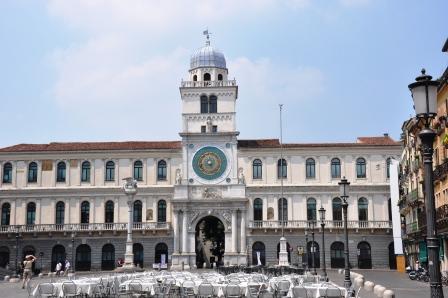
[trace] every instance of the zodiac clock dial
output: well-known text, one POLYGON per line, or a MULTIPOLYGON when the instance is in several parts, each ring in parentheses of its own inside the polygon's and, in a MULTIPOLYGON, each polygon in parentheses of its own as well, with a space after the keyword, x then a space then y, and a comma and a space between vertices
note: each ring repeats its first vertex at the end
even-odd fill
POLYGON ((193 168, 196 174, 200 177, 207 180, 213 180, 218 178, 222 176, 225 171, 227 167, 227 159, 224 153, 219 149, 215 147, 208 146, 202 148, 196 152, 193 158, 193 168))

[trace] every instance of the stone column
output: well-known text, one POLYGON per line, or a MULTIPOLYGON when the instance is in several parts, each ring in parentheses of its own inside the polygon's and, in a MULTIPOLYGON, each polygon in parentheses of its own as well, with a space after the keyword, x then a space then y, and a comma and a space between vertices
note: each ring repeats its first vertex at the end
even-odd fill
POLYGON ((173 237, 174 239, 173 244, 174 252, 175 254, 179 253, 178 229, 178 211, 174 211, 173 214, 173 237))
POLYGON ((232 213, 232 249, 232 253, 236 253, 237 251, 237 210, 233 210, 232 213))
POLYGON ((246 213, 247 212, 243 211, 241 213, 241 235, 240 248, 240 252, 241 254, 245 254, 246 252, 246 213))
POLYGON ((182 228, 182 253, 184 254, 188 252, 187 238, 188 234, 187 227, 187 212, 185 211, 183 211, 182 228))

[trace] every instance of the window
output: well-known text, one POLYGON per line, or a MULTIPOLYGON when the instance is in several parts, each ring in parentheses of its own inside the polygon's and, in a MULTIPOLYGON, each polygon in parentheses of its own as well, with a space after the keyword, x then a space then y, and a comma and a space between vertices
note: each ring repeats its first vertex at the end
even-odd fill
POLYGON ((390 172, 391 158, 387 158, 386 161, 386 177, 389 178, 390 178, 390 172))
POLYGON ((209 99, 209 113, 217 113, 217 97, 215 95, 211 95, 209 99))
POLYGON ((201 126, 201 133, 206 133, 206 126, 201 126))
POLYGON ((253 162, 253 179, 262 179, 262 161, 259 159, 255 159, 253 162))
POLYGON ((108 161, 106 164, 106 170, 105 177, 105 181, 114 181, 115 167, 115 165, 113 161, 108 161))
POLYGON ((31 162, 29 165, 28 172, 28 182, 37 182, 37 170, 38 168, 36 163, 35 162, 31 162))
POLYGON ((315 160, 312 158, 308 158, 306 161, 306 178, 315 178, 315 160))
POLYGON ((254 221, 259 221, 263 220, 263 203, 261 199, 260 198, 256 198, 254 201, 253 209, 254 215, 254 221))
POLYGON ((64 202, 60 201, 56 203, 56 215, 55 222, 57 225, 61 225, 64 224, 65 209, 65 205, 64 202))
POLYGON ((339 158, 333 158, 331 161, 331 177, 334 178, 340 178, 341 176, 341 163, 339 158))
POLYGON ((278 161, 277 170, 278 174, 278 178, 286 178, 287 176, 287 163, 285 159, 279 159, 278 161))
POLYGON ((33 202, 29 202, 27 206, 26 223, 28 225, 34 225, 35 223, 35 222, 36 204, 33 202))
POLYGON ((81 223, 89 223, 90 205, 88 201, 83 201, 81 204, 81 223))
POLYGON ((56 181, 59 182, 65 182, 66 180, 66 166, 65 162, 59 162, 57 165, 57 177, 56 181))
POLYGON ((10 223, 10 216, 11 206, 9 203, 5 203, 2 205, 1 216, 1 224, 2 226, 9 225, 10 223))
POLYGON ((134 164, 134 179, 138 181, 142 181, 143 179, 143 165, 142 161, 135 161, 134 164))
POLYGON ((164 200, 160 200, 158 203, 157 221, 160 222, 166 222, 166 201, 164 200))
POLYGON ((200 98, 201 104, 201 113, 208 113, 208 99, 206 95, 202 95, 200 98))
POLYGON ((279 221, 287 221, 288 219, 288 204, 286 198, 280 198, 278 201, 278 215, 279 221))
POLYGON ((81 169, 81 182, 90 182, 90 171, 91 167, 90 166, 90 162, 86 161, 85 160, 82 164, 81 169))
POLYGON ((112 244, 108 243, 110 244, 105 244, 102 249, 102 257, 101 270, 113 270, 115 267, 115 248, 112 244))
POLYGON ((210 81, 211 80, 211 76, 210 73, 205 73, 203 77, 204 77, 204 81, 210 81))
POLYGON ((4 167, 3 168, 3 180, 2 178, 3 183, 11 183, 12 181, 12 167, 11 163, 5 163, 4 167))
POLYGON ((133 207, 133 222, 142 222, 142 202, 139 200, 138 200, 134 202, 133 207))
POLYGON ((389 198, 388 201, 388 217, 389 221, 392 221, 392 211, 391 202, 391 198, 389 198))
POLYGON ((215 133, 218 131, 218 126, 217 125, 213 125, 212 128, 212 132, 215 133))
POLYGON ((366 162, 364 158, 358 158, 356 161, 356 168, 357 178, 366 178, 366 162))
POLYGON ((368 219, 368 202, 366 198, 360 198, 358 201, 358 217, 359 221, 367 221, 368 219))
POLYGON ((167 178, 167 166, 166 161, 162 160, 161 159, 158 163, 158 167, 157 178, 159 180, 166 180, 167 178))
POLYGON ((197 81, 197 75, 194 75, 193 77, 193 81, 197 81))
POLYGON ((313 198, 308 198, 307 203, 307 220, 315 221, 317 219, 316 214, 316 200, 313 198))
POLYGON ((331 218, 335 221, 342 221, 342 203, 341 199, 336 197, 336 198, 333 199, 332 204, 332 208, 333 218, 331 218))
POLYGON ((113 201, 110 201, 110 200, 106 202, 105 209, 105 223, 113 223, 114 221, 114 205, 113 201))
POLYGON ((370 269, 372 268, 371 249, 370 244, 367 242, 363 241, 358 244, 358 268, 363 269, 370 269))
POLYGON ((330 248, 331 262, 331 268, 344 268, 345 257, 344 256, 344 244, 345 243, 337 241, 339 242, 334 242, 332 243, 330 248))
POLYGON ((223 78, 222 74, 218 74, 218 81, 222 81, 223 79, 223 78))

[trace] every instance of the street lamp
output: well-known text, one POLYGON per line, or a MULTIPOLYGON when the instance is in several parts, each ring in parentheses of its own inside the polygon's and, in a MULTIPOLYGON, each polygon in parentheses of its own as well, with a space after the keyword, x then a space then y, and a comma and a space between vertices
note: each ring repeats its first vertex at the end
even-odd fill
POLYGON ((310 222, 312 238, 311 249, 312 264, 313 270, 313 275, 317 275, 316 269, 315 258, 315 234, 314 232, 315 222, 316 221, 312 220, 310 222))
POLYGON ((436 134, 430 127, 430 123, 437 113, 436 109, 437 99, 437 87, 440 83, 436 81, 432 81, 432 76, 425 74, 425 69, 422 69, 421 75, 416 78, 416 82, 412 83, 408 86, 412 94, 417 120, 423 119, 424 128, 420 131, 419 135, 422 145, 420 149, 423 159, 424 167, 425 205, 427 233, 426 239, 428 251, 428 268, 430 279, 430 287, 431 297, 444 297, 443 293, 441 281, 439 254, 439 241, 437 236, 435 214, 435 207, 433 177, 433 144, 436 134))
POLYGON ((15 265, 15 270, 16 274, 19 278, 20 275, 19 274, 19 267, 18 254, 19 246, 18 248, 19 238, 19 233, 17 232, 15 236, 16 242, 16 248, 15 265))
POLYGON ((325 256, 325 238, 324 234, 325 222, 325 215, 326 211, 321 204, 321 208, 319 210, 320 219, 321 223, 322 233, 322 249, 323 267, 323 272, 324 280, 327 281, 326 263, 325 256))
POLYGON ((339 183, 340 189, 340 196, 343 201, 342 206, 344 215, 344 226, 345 244, 345 248, 344 252, 345 256, 345 268, 344 287, 347 289, 348 297, 354 297, 354 290, 352 287, 352 283, 350 277, 349 247, 348 249, 349 242, 348 239, 347 216, 347 208, 348 206, 347 199, 349 196, 349 186, 350 184, 344 176, 339 183))
POLYGON ((71 250, 72 250, 71 253, 72 258, 71 269, 71 273, 74 273, 75 269, 74 266, 75 268, 75 258, 74 249, 75 233, 72 233, 71 236, 72 247, 71 250))
POLYGON ((125 257, 124 263, 121 270, 134 270, 135 268, 134 264, 133 245, 132 235, 133 215, 133 204, 134 198, 137 193, 137 182, 133 177, 130 177, 123 179, 125 182, 123 186, 123 189, 127 197, 128 211, 128 220, 127 233, 126 248, 125 257))
POLYGON ((309 261, 308 243, 308 224, 305 229, 305 247, 305 261, 306 259, 305 266, 305 272, 308 272, 309 270, 309 264, 308 259, 309 261))

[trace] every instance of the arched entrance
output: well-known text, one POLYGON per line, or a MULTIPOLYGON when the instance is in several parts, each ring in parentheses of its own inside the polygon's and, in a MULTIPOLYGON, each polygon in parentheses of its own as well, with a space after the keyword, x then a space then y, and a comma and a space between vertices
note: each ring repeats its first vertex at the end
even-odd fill
POLYGON ((64 261, 66 256, 66 254, 64 246, 60 245, 55 245, 52 250, 51 263, 51 271, 55 271, 56 264, 60 261, 62 265, 64 265, 64 261))
POLYGON ((76 252, 76 263, 75 270, 78 271, 90 271, 91 265, 91 247, 86 244, 82 244, 77 247, 76 252))
POLYGON ((138 243, 134 243, 133 246, 134 264, 135 264, 140 267, 143 268, 144 253, 142 244, 138 243))
POLYGON ((258 258, 260 261, 261 265, 265 265, 266 263, 265 258, 266 260, 265 253, 265 244, 262 242, 258 242, 255 242, 252 247, 252 265, 258 265, 258 258))
POLYGON ((225 232, 224 234, 225 227, 221 220, 213 216, 206 216, 200 220, 196 226, 195 235, 195 242, 196 262, 197 268, 203 268, 205 263, 207 267, 211 267, 211 263, 216 262, 218 266, 223 264, 223 259, 225 248, 225 232))
POLYGON ((370 269, 372 268, 371 255, 371 249, 370 244, 364 241, 358 244, 358 268, 363 269, 370 269))
POLYGON ((338 241, 332 243, 330 248, 331 258, 331 268, 344 268, 345 264, 344 245, 344 243, 338 241))
POLYGON ((115 248, 112 244, 108 243, 110 244, 105 244, 102 249, 102 258, 101 269, 104 270, 113 270, 115 267, 115 248))
MULTIPOLYGON (((28 245, 23 248, 23 253, 22 260, 19 260, 22 265, 25 258, 25 256, 29 255, 33 255, 36 256, 36 251, 34 247, 29 245, 28 245)), ((36 269, 36 262, 33 262, 32 265, 32 270, 34 273, 36 269)))
POLYGON ((307 243, 308 255, 308 266, 309 268, 313 268, 313 254, 314 256, 314 267, 316 268, 320 268, 320 252, 319 245, 315 240, 314 242, 314 246, 312 241, 311 241, 307 243))
POLYGON ((389 255, 389 266, 391 270, 396 270, 397 268, 396 257, 394 249, 394 242, 391 242, 388 247, 389 255))
POLYGON ((9 248, 5 246, 1 246, 3 247, 0 247, 0 267, 1 267, 5 268, 8 263, 9 265, 10 253, 9 248))

